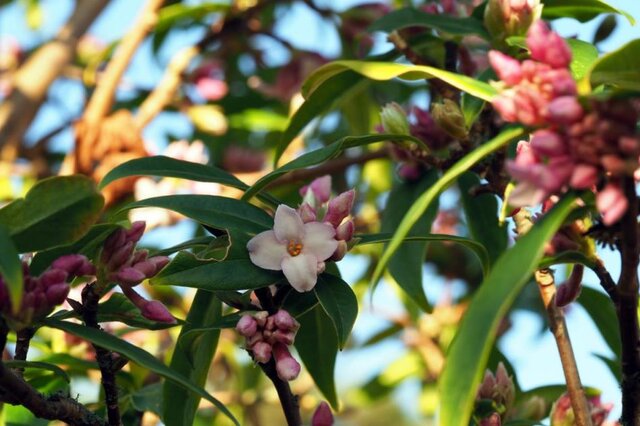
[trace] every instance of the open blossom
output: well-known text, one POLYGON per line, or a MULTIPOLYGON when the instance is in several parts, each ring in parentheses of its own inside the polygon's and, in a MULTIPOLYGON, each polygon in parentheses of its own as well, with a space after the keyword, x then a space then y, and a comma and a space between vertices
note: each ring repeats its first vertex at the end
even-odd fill
POLYGON ((274 219, 274 229, 260 233, 250 240, 247 245, 251 261, 256 265, 262 268, 272 270, 282 270, 289 283, 299 292, 310 291, 316 285, 318 272, 324 270, 324 263, 337 249, 338 243, 335 239, 335 229, 327 223, 313 222, 304 223, 299 213, 295 210, 285 205, 280 205, 276 211, 274 219))

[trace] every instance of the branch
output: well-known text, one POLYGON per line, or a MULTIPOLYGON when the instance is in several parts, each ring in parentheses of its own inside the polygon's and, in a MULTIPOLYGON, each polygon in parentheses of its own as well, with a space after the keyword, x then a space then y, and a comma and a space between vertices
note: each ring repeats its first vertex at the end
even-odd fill
MULTIPOLYGON (((14 358, 16 360, 26 361, 27 356, 31 340, 35 333, 35 329, 31 327, 27 327, 17 332, 15 353, 14 358)), ((18 374, 21 378, 24 372, 24 368, 15 368, 16 374, 18 374)))
POLYGON ((74 399, 69 397, 58 394, 54 394, 46 397, 33 388, 32 386, 25 382, 0 361, 0 401, 13 405, 22 405, 30 411, 37 417, 52 420, 60 420, 72 425, 104 426, 105 422, 74 399))
POLYGON ((71 16, 64 26, 60 29, 55 39, 40 47, 24 64, 16 73, 12 82, 12 92, 0 107, 0 147, 2 147, 2 158, 10 162, 16 158, 17 152, 26 131, 45 98, 49 87, 61 74, 73 58, 79 39, 108 3, 108 0, 84 0, 75 2, 75 8, 71 16))
POLYGON ((89 122, 89 124, 96 125, 108 114, 112 106, 118 84, 140 44, 156 24, 158 17, 158 11, 165 0, 149 0, 130 30, 122 39, 117 50, 110 61, 93 94, 88 104, 84 113, 83 119, 89 122))
MULTIPOLYGON (((115 374, 117 370, 114 367, 114 359, 111 351, 94 344, 93 344, 101 373, 101 380, 105 395, 105 399, 109 426, 120 426, 121 422, 119 410, 118 397, 118 391, 115 374)), ((86 326, 101 330, 97 318, 98 302, 100 298, 100 294, 96 292, 95 283, 85 286, 82 292, 83 305, 82 314, 83 320, 86 326)))
POLYGON ((278 377, 274 358, 272 357, 267 364, 259 363, 258 364, 275 386, 288 426, 301 426, 302 422, 299 405, 298 397, 292 393, 288 382, 283 380, 278 377))

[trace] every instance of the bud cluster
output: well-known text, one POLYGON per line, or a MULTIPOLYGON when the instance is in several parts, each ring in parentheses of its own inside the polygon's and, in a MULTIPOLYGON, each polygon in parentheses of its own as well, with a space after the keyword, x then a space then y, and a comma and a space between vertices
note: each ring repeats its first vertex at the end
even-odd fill
POLYGON ((569 47, 557 34, 550 31, 543 22, 538 21, 531 28, 526 39, 533 59, 521 63, 498 52, 490 52, 490 59, 499 76, 509 88, 501 93, 494 102, 494 106, 506 121, 518 121, 524 124, 545 127, 532 133, 531 142, 519 142, 516 159, 507 163, 507 170, 519 183, 509 198, 509 204, 515 207, 537 204, 568 187, 576 189, 594 189, 600 185, 596 198, 596 206, 605 224, 610 225, 618 221, 627 209, 628 203, 620 184, 622 176, 633 176, 639 166, 640 141, 634 129, 640 113, 627 101, 593 101, 590 105, 590 110, 585 110, 576 97, 576 86, 567 68, 571 58, 569 47))
POLYGON ((331 176, 326 175, 312 181, 309 185, 301 188, 300 193, 303 198, 303 202, 298 211, 304 223, 319 221, 330 224, 335 230, 335 238, 338 242, 338 246, 336 250, 329 260, 338 261, 342 259, 346 254, 348 250, 348 243, 352 240, 355 230, 355 225, 352 219, 347 219, 353 207, 355 196, 355 192, 353 189, 342 193, 335 197, 331 198, 331 187, 332 185, 331 176))
POLYGON ((494 402, 496 406, 501 407, 501 413, 493 413, 487 420, 487 425, 492 424, 500 425, 500 414, 505 414, 512 408, 515 400, 515 386, 512 378, 508 373, 504 366, 500 361, 494 375, 491 371, 487 370, 483 380, 477 392, 476 400, 490 400, 494 402), (497 419, 494 414, 498 414, 497 419))
MULTIPOLYGON (((571 400, 568 393, 564 393, 554 404, 551 410, 550 420, 552 426, 571 426, 575 424, 575 417, 571 403, 571 400)), ((589 408, 591 419, 594 426, 601 426, 605 424, 605 421, 609 413, 613 409, 613 404, 602 404, 600 394, 597 395, 587 396, 587 403, 589 408)))
POLYGON ((507 37, 524 35, 529 27, 540 15, 542 8, 539 0, 489 0, 485 9, 484 22, 486 27, 493 39, 499 42, 503 42, 507 37))
POLYGON ((294 342, 295 336, 300 325, 287 311, 281 309, 271 315, 266 311, 260 311, 250 315, 246 314, 241 317, 236 327, 237 332, 246 338, 246 349, 251 352, 254 360, 261 363, 268 363, 273 356, 276 366, 276 370, 279 378, 286 381, 294 380, 300 372, 300 364, 293 358, 288 349, 294 342))
POLYGON ((95 268, 85 256, 73 254, 63 256, 55 260, 46 271, 37 277, 31 275, 28 263, 23 260, 23 295, 20 309, 16 310, 12 309, 7 286, 0 275, 0 311, 4 317, 8 319, 14 327, 19 328, 25 327, 37 320, 44 318, 58 305, 64 302, 70 290, 70 283, 75 277, 95 274, 95 268))
POLYGON ((133 223, 129 230, 120 228, 112 233, 105 241, 100 259, 101 263, 101 273, 107 280, 119 283, 124 293, 140 310, 142 315, 148 319, 160 322, 172 323, 176 321, 162 303, 157 301, 148 301, 131 288, 144 280, 153 277, 169 262, 169 258, 165 256, 158 256, 148 257, 148 250, 136 250, 136 245, 144 233, 145 223, 140 221, 133 223))

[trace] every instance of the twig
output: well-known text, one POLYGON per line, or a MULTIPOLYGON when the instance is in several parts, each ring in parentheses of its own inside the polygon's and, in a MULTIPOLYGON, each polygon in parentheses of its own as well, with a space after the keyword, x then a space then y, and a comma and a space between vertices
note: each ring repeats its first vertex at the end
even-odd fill
MULTIPOLYGON (((545 308, 550 329, 556 342, 575 418, 575 425, 580 426, 592 426, 587 400, 581 382, 577 366, 563 312, 555 303, 556 288, 553 275, 549 269, 540 269, 535 272, 535 279, 545 308)), ((533 225, 530 212, 523 207, 514 217, 517 233, 522 235, 529 231, 533 225)))
POLYGON ((15 159, 20 144, 28 127, 35 116, 47 93, 49 87, 61 74, 73 58, 79 39, 107 4, 109 0, 84 0, 75 2, 75 8, 70 18, 60 30, 55 39, 40 47, 24 64, 16 73, 12 82, 13 90, 6 100, 0 106, 0 147, 2 147, 2 158, 8 161, 15 159))
POLYGON ((638 262, 638 225, 637 221, 638 209, 634 178, 625 178, 623 182, 625 194, 629 202, 629 206, 621 222, 622 226, 622 236, 620 246, 622 268, 617 288, 618 298, 616 309, 620 327, 622 350, 621 356, 622 360, 622 407, 621 424, 632 426, 640 425, 640 345, 638 317, 638 278, 637 274, 638 262))
MULTIPOLYGON (((115 374, 117 370, 114 365, 114 359, 110 351, 97 345, 93 344, 96 354, 96 358, 100 368, 102 385, 105 392, 105 399, 109 426, 119 426, 121 422, 118 401, 118 391, 115 374)), ((98 302, 101 296, 96 292, 95 283, 87 285, 82 292, 83 307, 82 312, 83 320, 87 326, 100 330, 102 330, 97 320, 98 302)))
MULTIPOLYGON (((31 340, 35 333, 35 329, 31 327, 27 327, 17 332, 16 345, 14 359, 17 360, 26 361, 27 356, 31 340)), ((20 367, 15 369, 16 375, 17 373, 21 378, 25 369, 20 367)))
POLYGON ((273 383, 278 395, 288 426, 301 426, 302 422, 299 405, 298 397, 292 393, 288 382, 283 380, 278 377, 274 358, 272 358, 267 364, 258 363, 262 370, 273 383))
POLYGON ((592 423, 586 398, 583 386, 582 386, 576 361, 562 309, 556 306, 555 300, 556 288, 552 272, 548 269, 542 269, 535 272, 535 276, 536 282, 545 308, 550 329, 556 342, 575 418, 575 424, 578 426, 592 426, 592 423))
POLYGON ((58 420, 63 421, 71 425, 102 426, 107 424, 92 412, 74 399, 69 397, 58 394, 54 394, 46 397, 40 393, 0 362, 0 401, 13 405, 21 405, 28 409, 37 417, 52 420, 58 420))

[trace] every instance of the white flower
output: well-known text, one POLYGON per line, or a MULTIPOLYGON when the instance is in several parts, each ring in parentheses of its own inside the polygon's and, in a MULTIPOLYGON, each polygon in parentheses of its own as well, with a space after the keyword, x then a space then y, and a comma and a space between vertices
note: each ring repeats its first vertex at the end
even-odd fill
POLYGON ((272 270, 282 270, 289 283, 299 292, 310 291, 316 284, 318 271, 324 267, 323 262, 331 256, 336 250, 338 243, 335 239, 335 230, 330 224, 317 222, 304 223, 297 211, 285 205, 279 205, 276 211, 274 221, 274 229, 260 233, 250 240, 247 245, 251 261, 256 265, 262 268, 272 270))

